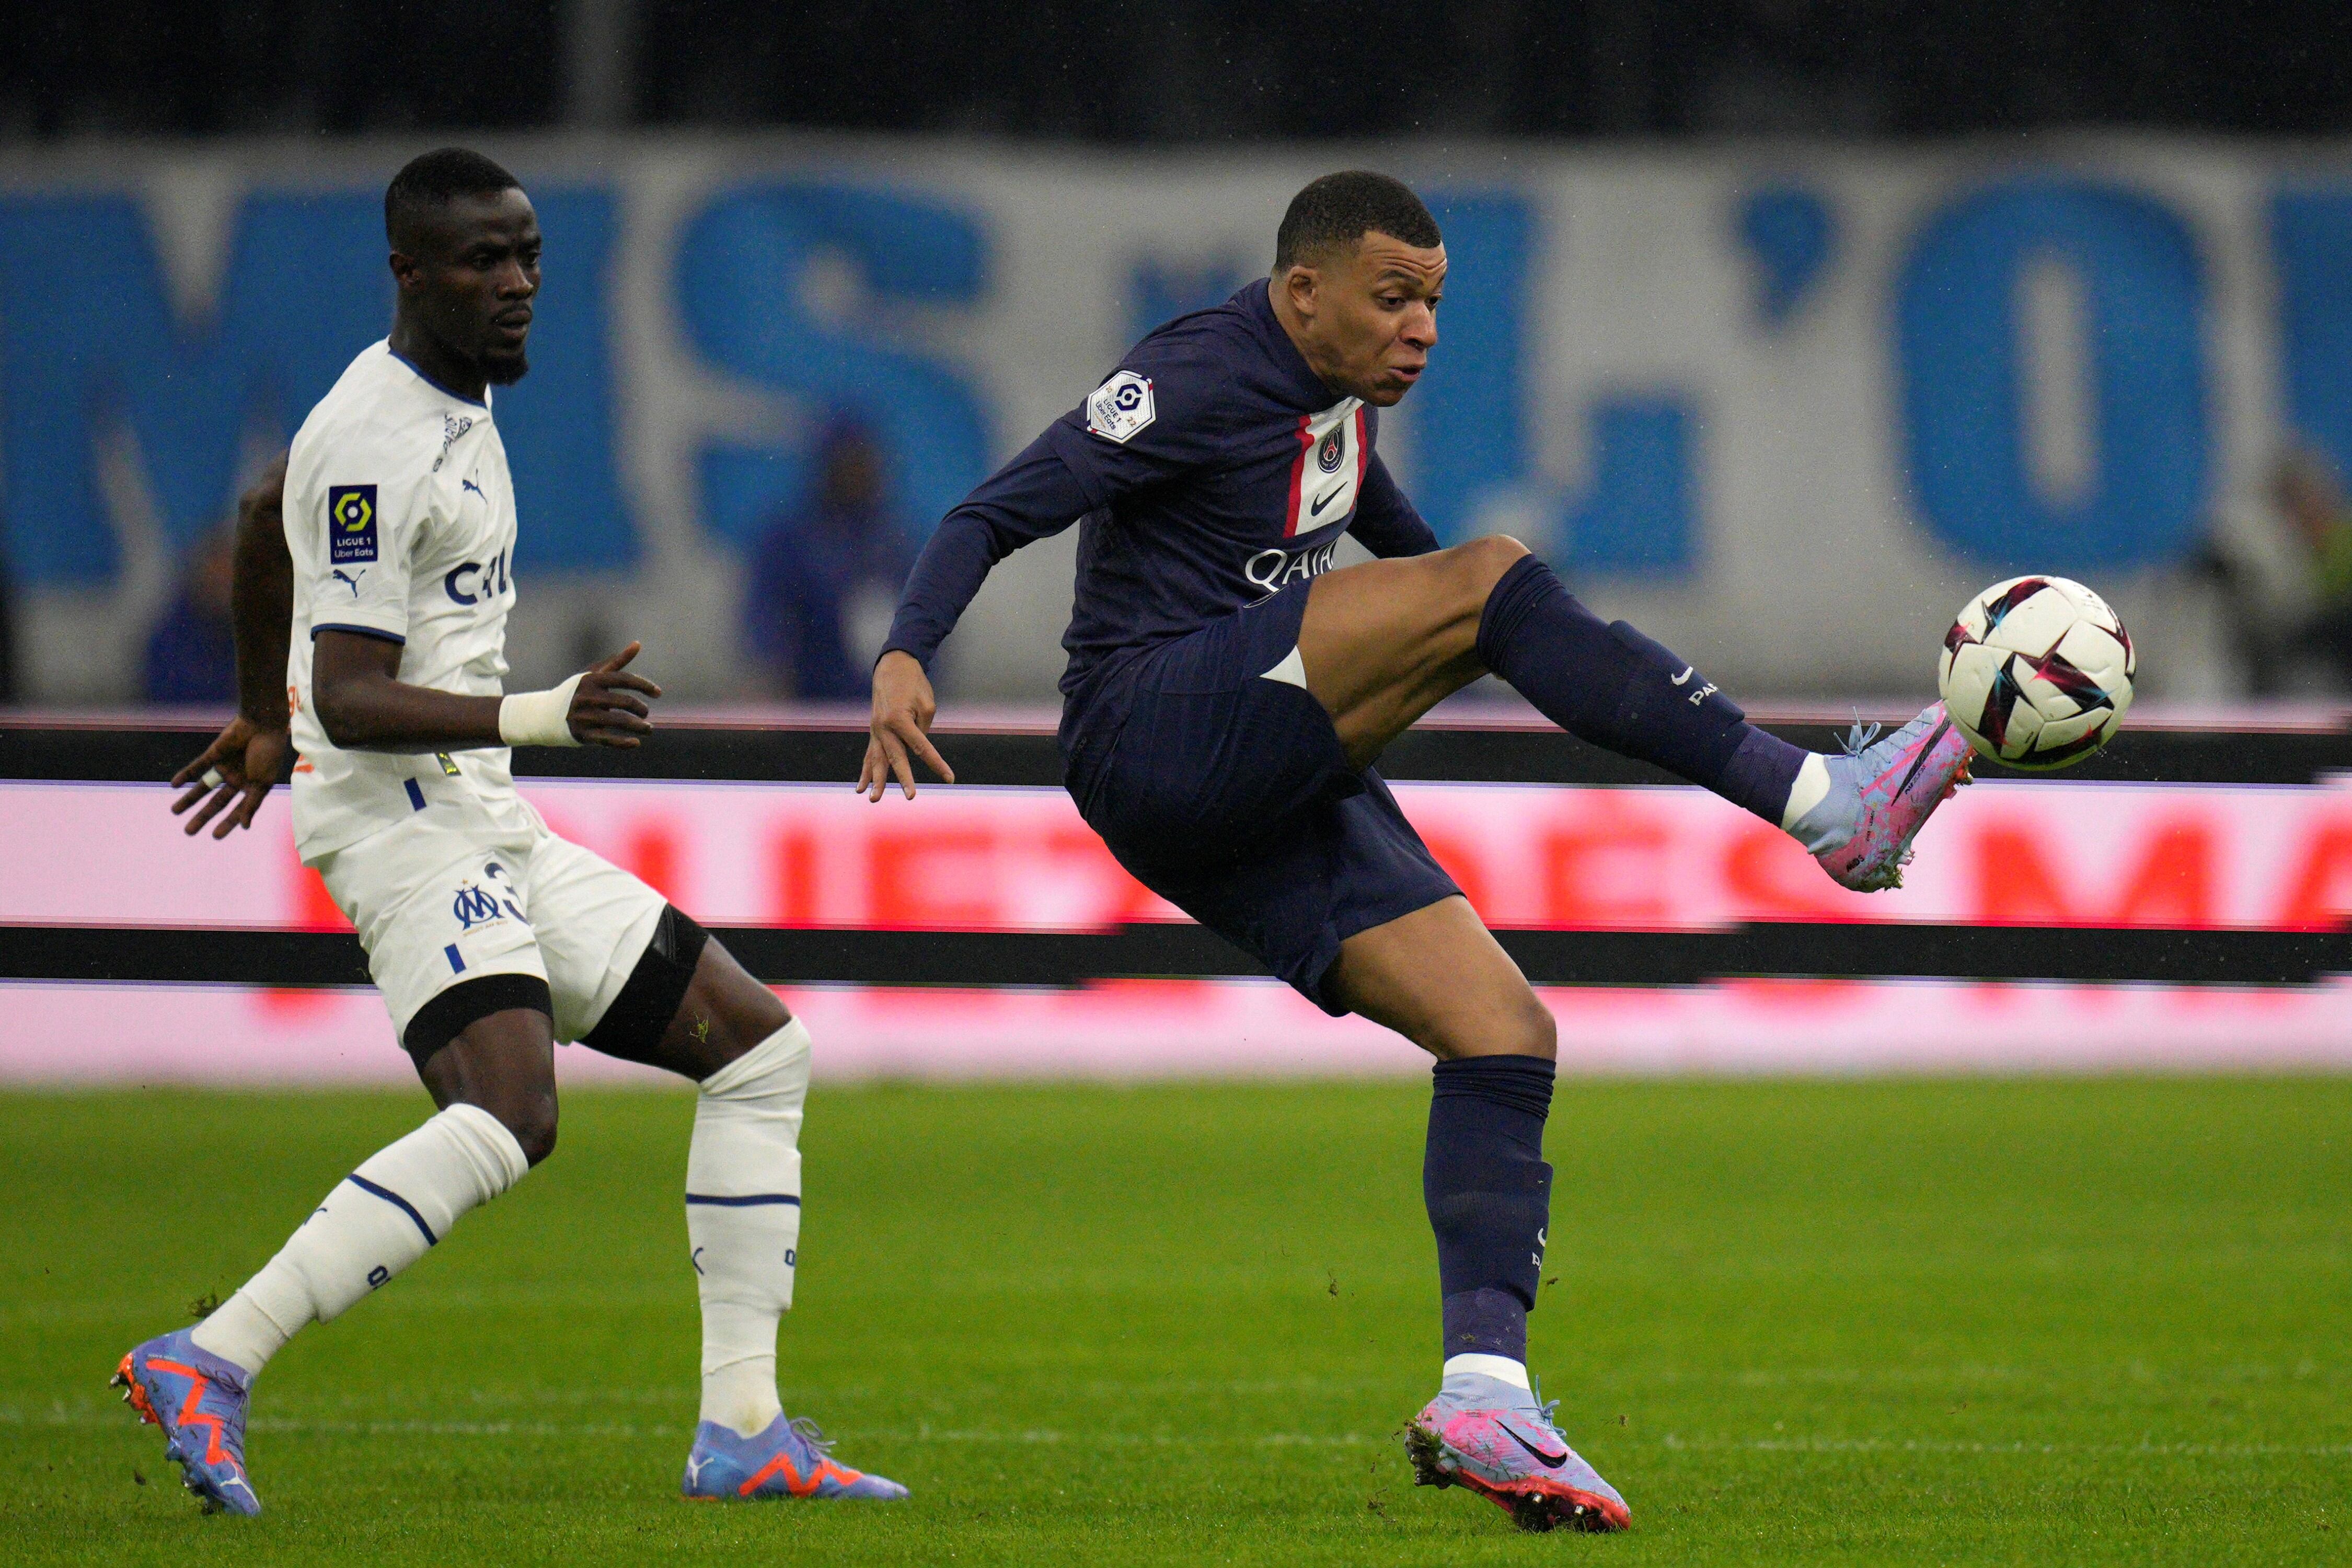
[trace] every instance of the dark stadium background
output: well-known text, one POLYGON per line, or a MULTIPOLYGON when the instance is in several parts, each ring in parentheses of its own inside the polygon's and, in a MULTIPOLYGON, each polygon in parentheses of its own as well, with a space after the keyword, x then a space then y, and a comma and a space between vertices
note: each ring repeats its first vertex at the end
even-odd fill
POLYGON ((103 6, 12 5, 0 54, 0 124, 12 136, 394 132, 486 127, 768 126, 1073 140, 1124 146, 1400 134, 1591 138, 1802 135, 1863 140, 2120 126, 2276 136, 2318 136, 2352 127, 2352 16, 2316 0, 2225 8, 2198 0, 2053 0, 1998 6, 1946 0, 1621 0, 1614 4, 1481 0, 1310 5, 1202 1, 774 5, 757 0, 575 0, 564 5, 426 3, 130 4, 103 6))

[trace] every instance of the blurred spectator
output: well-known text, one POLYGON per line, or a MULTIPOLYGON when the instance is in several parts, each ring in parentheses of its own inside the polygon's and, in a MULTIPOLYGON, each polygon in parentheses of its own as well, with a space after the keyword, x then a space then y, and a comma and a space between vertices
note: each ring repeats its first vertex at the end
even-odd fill
POLYGON ((2347 504, 2341 479, 2324 458, 2299 448, 2281 459, 2273 480, 2273 499, 2294 536, 2306 548, 2315 605, 2294 639, 2300 649, 2327 661, 2339 680, 2352 681, 2352 506, 2347 504))
POLYGON ((0 704, 12 703, 19 700, 19 680, 16 658, 16 605, 13 585, 7 573, 5 561, 0 561, 0 704))
POLYGON ((2266 489, 2267 507, 2226 510, 2214 519, 2194 566, 2212 584, 2250 696, 2309 695, 2352 687, 2352 505, 2332 464, 2308 447, 2289 446, 2275 461, 2266 489))
POLYGON ((810 701, 864 702, 869 694, 867 664, 878 648, 891 605, 911 566, 914 550, 889 506, 882 451, 870 431, 851 418, 836 416, 819 436, 813 494, 800 506, 780 509, 764 528, 752 552, 745 625, 751 650, 777 689, 810 701), (878 605, 881 626, 865 627, 874 610, 878 605))
POLYGON ((145 697, 155 704, 215 704, 234 702, 236 693, 231 595, 234 577, 234 535, 224 527, 205 536, 187 555, 179 586, 148 639, 145 659, 145 697))

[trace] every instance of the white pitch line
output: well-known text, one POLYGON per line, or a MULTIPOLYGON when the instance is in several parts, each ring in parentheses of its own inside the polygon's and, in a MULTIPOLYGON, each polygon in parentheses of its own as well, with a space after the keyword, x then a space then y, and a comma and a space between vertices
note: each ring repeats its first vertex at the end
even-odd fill
POLYGON ((2352 1443, 2326 1445, 2221 1445, 2187 1443, 2113 1445, 2017 1441, 2010 1442, 1930 1439, 1852 1438, 1686 1439, 1671 1434, 1660 1440, 1663 1447, 1676 1451, 1743 1451, 1798 1453, 1890 1452, 1995 1456, 2023 1455, 2076 1455, 2230 1458, 2293 1457, 2352 1457, 2352 1443))
MULTIPOLYGON (((2076 1455, 2115 1458, 2352 1458, 2352 1443, 2314 1445, 2163 1443, 2106 1444, 1875 1437, 1819 1438, 1692 1439, 1670 1433, 1660 1439, 1621 1436, 1612 1447, 1660 1447, 1675 1452, 1734 1451, 1782 1454, 1900 1453, 1991 1457, 2076 1455)), ((1225 1447, 1341 1448, 1383 1447, 1396 1440, 1393 1433, 1265 1433, 1254 1436, 1071 1431, 1045 1428, 992 1430, 919 1427, 916 1429, 860 1428, 856 1441, 985 1445, 1182 1447, 1225 1447)), ((593 1437, 677 1437, 686 1430, 685 1423, 651 1426, 622 1423, 575 1424, 519 1421, 351 1420, 256 1417, 249 1430, 289 1435, 593 1437)), ((0 1426, 83 1429, 116 1426, 125 1418, 112 1411, 53 1409, 38 1413, 0 1408, 0 1426)))

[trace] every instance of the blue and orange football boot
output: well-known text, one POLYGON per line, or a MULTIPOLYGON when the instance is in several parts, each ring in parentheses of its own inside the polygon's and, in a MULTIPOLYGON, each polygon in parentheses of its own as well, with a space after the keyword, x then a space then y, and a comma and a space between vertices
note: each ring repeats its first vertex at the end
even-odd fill
POLYGON ((1403 1436, 1418 1485, 1464 1487, 1496 1504, 1524 1531, 1540 1532, 1563 1528, 1590 1532, 1616 1532, 1629 1528, 1630 1511, 1622 1496, 1571 1448, 1551 1421, 1556 1402, 1538 1404, 1539 1395, 1485 1374, 1458 1373, 1447 1377, 1439 1394, 1406 1426, 1403 1436))
POLYGON ((1958 787, 1971 783, 1969 769, 1974 749, 1938 701, 1930 706, 1892 735, 1871 744, 1877 727, 1856 725, 1843 754, 1825 757, 1831 779, 1830 794, 1794 825, 1794 832, 1830 876, 1846 889, 1867 892, 1899 888, 1912 841, 1938 805, 1958 787))
POLYGON ((848 1468, 831 1457, 831 1445, 812 1420, 790 1418, 780 1413, 762 1432, 746 1438, 719 1423, 700 1422, 685 1469, 682 1490, 688 1499, 717 1500, 792 1498, 899 1500, 909 1494, 901 1484, 848 1468))
POLYGON ((190 1330, 180 1330, 140 1344, 123 1357, 111 1382, 143 1421, 161 1426, 166 1438, 166 1458, 182 1466, 184 1484, 207 1511, 257 1516, 262 1507, 248 1480, 244 1458, 245 1427, 248 1401, 248 1374, 241 1368, 194 1345, 190 1330))

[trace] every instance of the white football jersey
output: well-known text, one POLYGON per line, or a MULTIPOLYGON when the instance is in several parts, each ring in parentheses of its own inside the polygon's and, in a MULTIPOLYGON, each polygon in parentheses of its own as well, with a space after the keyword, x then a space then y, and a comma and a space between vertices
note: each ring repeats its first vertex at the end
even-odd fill
POLYGON ((313 637, 329 629, 383 638, 402 646, 397 679, 404 683, 468 695, 499 695, 508 668, 502 643, 515 594, 510 571, 518 519, 508 460, 489 408, 438 387, 380 341, 361 353, 304 422, 292 443, 284 495, 284 525, 294 568, 294 606, 288 675, 293 742, 299 754, 291 786, 297 849, 307 862, 428 808, 506 827, 535 820, 515 793, 507 748, 481 748, 446 753, 395 754, 338 749, 316 719, 311 680, 313 637))

